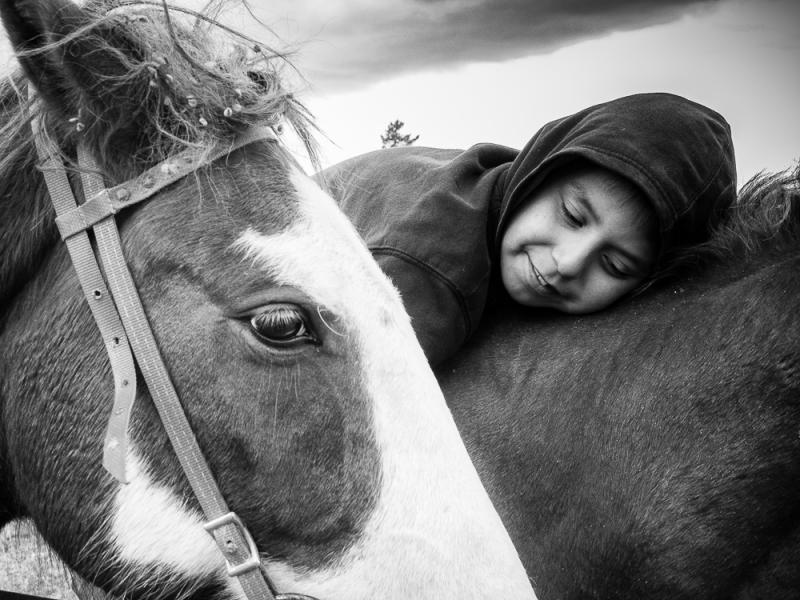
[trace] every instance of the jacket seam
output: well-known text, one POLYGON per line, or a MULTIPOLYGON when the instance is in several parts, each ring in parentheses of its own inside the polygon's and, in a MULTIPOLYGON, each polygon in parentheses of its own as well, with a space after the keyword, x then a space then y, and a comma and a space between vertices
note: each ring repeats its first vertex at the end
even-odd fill
POLYGON ((455 298, 461 312, 468 338, 472 334, 471 318, 466 305, 466 301, 456 285, 448 278, 440 272, 426 263, 415 257, 403 251, 396 248, 385 246, 369 246, 370 253, 393 256, 421 269, 426 272, 445 285, 451 292, 455 298))

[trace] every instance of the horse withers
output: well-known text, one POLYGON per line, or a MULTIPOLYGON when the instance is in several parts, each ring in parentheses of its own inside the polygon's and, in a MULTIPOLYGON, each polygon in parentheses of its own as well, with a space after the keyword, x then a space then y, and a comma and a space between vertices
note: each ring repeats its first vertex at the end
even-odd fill
POLYGON ((438 372, 443 389, 476 466, 514 540, 540 599, 699 600, 800 598, 800 171, 756 178, 746 185, 711 242, 694 252, 685 274, 596 316, 569 317, 498 306, 467 349, 438 372))
MULTIPOLYGON (((42 174, 52 166, 37 157, 30 128, 33 119, 67 168, 75 195, 81 197, 77 149, 92 157, 107 186, 119 186, 156 164, 169 176, 174 154, 240 146, 159 190, 151 199, 117 214, 124 255, 163 360, 187 418, 227 504, 245 524, 261 552, 262 566, 277 590, 331 599, 535 598, 517 553, 477 476, 396 294, 335 204, 305 177, 274 135, 237 143, 250 129, 288 122, 306 136, 304 110, 282 87, 269 49, 219 36, 222 31, 145 4, 79 7, 68 0, 3 0, 0 12, 24 73, 7 78, 1 92, 0 179, 0 524, 28 517, 60 557, 84 579, 110 593, 129 598, 240 598, 242 589, 229 576, 152 402, 145 378, 121 383, 137 386, 122 483, 102 469, 103 441, 115 384, 101 337, 59 234, 42 174)), ((97 226, 89 240, 101 244, 97 226)))

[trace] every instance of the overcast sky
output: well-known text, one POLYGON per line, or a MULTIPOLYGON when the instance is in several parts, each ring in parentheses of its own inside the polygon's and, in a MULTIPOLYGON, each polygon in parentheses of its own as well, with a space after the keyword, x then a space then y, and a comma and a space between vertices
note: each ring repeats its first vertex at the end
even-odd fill
MULTIPOLYGON (((718 109, 732 125, 741 183, 761 169, 782 170, 800 157, 800 0, 249 0, 254 13, 279 35, 284 45, 297 50, 294 61, 307 80, 300 93, 331 141, 322 144, 326 165, 380 147, 380 135, 394 118, 405 121, 405 132, 421 135, 417 145, 462 148, 485 140, 520 148, 544 123, 590 105, 634 92, 669 91, 718 109)), ((231 11, 225 19, 257 37, 271 39, 241 12, 231 11)), ((181 0, 184 5, 201 6, 205 0, 181 0)))
POLYGON ((288 39, 304 41, 300 55, 307 75, 317 86, 330 92, 360 87, 402 74, 434 70, 450 70, 458 66, 478 62, 500 62, 552 51, 584 40, 597 38, 614 31, 630 31, 675 20, 687 13, 701 13, 718 4, 717 0, 666 0, 656 1, 628 0, 386 0, 280 0, 254 5, 257 14, 288 39))
POLYGON ((636 92, 667 91, 701 102, 721 112, 732 123, 741 183, 761 169, 782 170, 800 159, 800 0, 713 0, 709 1, 573 0, 283 0, 258 3, 257 14, 299 50, 294 61, 310 82, 303 96, 333 143, 324 146, 328 164, 381 146, 379 137, 390 120, 403 119, 406 132, 421 135, 417 144, 461 148, 486 140, 519 148, 546 122, 595 103, 636 92))

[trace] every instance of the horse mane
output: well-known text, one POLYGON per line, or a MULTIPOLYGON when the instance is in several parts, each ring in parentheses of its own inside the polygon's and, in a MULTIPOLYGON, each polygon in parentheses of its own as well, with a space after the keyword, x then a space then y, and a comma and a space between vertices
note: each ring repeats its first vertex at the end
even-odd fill
POLYGON ((69 109, 47 104, 29 90, 29 84, 19 70, 0 83, 0 243, 0 322, 11 299, 37 268, 57 238, 53 212, 36 167, 38 161, 30 128, 32 117, 39 117, 42 131, 60 147, 65 163, 73 166, 77 141, 82 140, 93 149, 111 182, 123 181, 189 146, 205 148, 229 140, 248 127, 256 125, 281 128, 285 122, 297 133, 314 165, 318 163, 313 134, 316 130, 310 114, 284 85, 284 70, 293 68, 287 56, 223 25, 216 17, 225 2, 215 2, 203 13, 159 2, 131 2, 91 0, 83 8, 92 16, 89 24, 48 45, 17 54, 28 58, 52 52, 78 39, 89 39, 98 53, 113 57, 117 70, 113 73, 93 72, 97 84, 92 91, 110 99, 108 111, 84 110, 94 98, 84 97, 85 91, 78 89, 64 99, 64 107, 78 106, 77 114, 64 114, 69 109), (134 115, 112 107, 115 93, 137 109, 134 115), (121 39, 127 46, 117 46, 121 39))
POLYGON ((800 252, 800 162, 794 167, 778 173, 760 173, 751 178, 741 189, 736 202, 729 207, 726 214, 708 242, 695 249, 699 259, 708 262, 726 261, 735 258, 751 258, 761 254, 771 255, 784 254, 788 251, 800 252))
MULTIPOLYGON (((736 202, 728 208, 706 242, 680 251, 672 257, 670 268, 656 277, 656 282, 669 284, 685 278, 718 271, 726 265, 736 264, 739 271, 744 263, 754 264, 760 261, 800 253, 800 162, 793 167, 777 173, 761 172, 752 177, 740 190, 736 202)), ((642 288, 650 288, 650 282, 642 288)))

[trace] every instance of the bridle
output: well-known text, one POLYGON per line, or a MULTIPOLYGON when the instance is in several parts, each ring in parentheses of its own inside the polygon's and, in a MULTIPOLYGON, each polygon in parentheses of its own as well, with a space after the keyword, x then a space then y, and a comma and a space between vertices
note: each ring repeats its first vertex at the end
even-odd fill
POLYGON ((34 118, 31 123, 40 165, 56 214, 56 224, 65 243, 85 296, 101 334, 110 360, 114 383, 114 399, 104 442, 103 465, 120 483, 127 484, 128 424, 136 392, 136 364, 141 372, 178 459, 207 520, 204 527, 212 535, 225 559, 229 577, 237 577, 248 600, 316 600, 301 594, 278 594, 263 569, 258 550, 250 533, 236 514, 229 509, 194 436, 163 361, 123 254, 115 216, 120 211, 150 199, 158 192, 200 168, 258 141, 278 141, 271 127, 252 127, 239 135, 231 142, 203 150, 188 149, 162 161, 135 178, 107 189, 99 166, 83 143, 78 144, 78 162, 85 201, 81 204, 76 201, 58 148, 40 129, 38 119, 34 118), (90 228, 97 244, 94 250, 88 234, 90 228))

